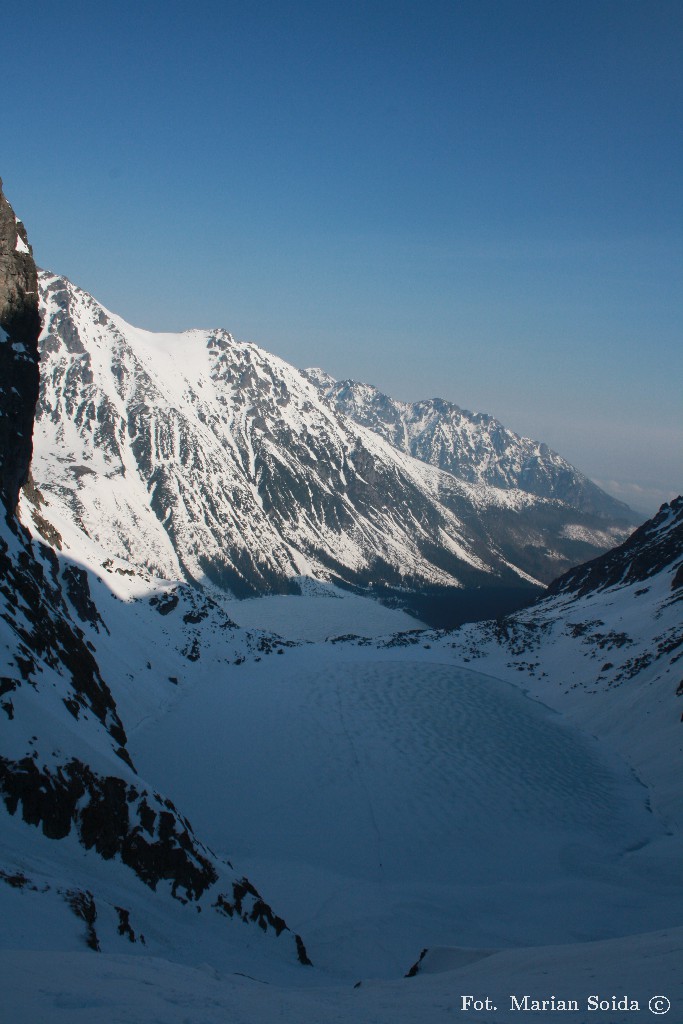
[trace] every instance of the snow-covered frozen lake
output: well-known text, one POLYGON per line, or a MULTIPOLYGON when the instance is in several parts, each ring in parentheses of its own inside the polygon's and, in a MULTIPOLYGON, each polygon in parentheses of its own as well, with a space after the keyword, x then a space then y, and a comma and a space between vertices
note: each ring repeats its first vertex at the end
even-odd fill
POLYGON ((314 964, 340 978, 394 977, 403 975, 425 946, 505 947, 583 942, 676 925, 682 888, 664 829, 648 808, 647 791, 630 771, 597 742, 563 723, 562 717, 505 682, 402 651, 392 660, 386 653, 345 651, 327 646, 295 650, 225 676, 203 675, 170 710, 146 722, 130 737, 131 752, 143 775, 192 812, 192 824, 209 844, 243 870, 305 941, 314 964))
MULTIPOLYGON (((403 611, 386 607, 375 600, 347 592, 328 584, 316 584, 313 594, 299 596, 281 595, 239 600, 223 600, 222 604, 234 622, 245 628, 270 631, 293 640, 322 641, 329 637, 352 634, 364 637, 375 637, 402 631, 424 628, 424 623, 403 611)), ((314 589, 307 580, 309 589, 314 589)))

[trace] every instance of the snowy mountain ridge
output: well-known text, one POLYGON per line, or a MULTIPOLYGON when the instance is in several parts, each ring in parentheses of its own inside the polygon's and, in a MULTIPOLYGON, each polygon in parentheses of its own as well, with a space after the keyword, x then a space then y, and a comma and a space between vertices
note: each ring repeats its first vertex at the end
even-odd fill
POLYGON ((42 489, 68 496, 79 521, 109 549, 170 578, 185 573, 233 588, 237 594, 292 589, 292 578, 348 570, 348 576, 383 559, 399 580, 398 562, 405 566, 404 574, 440 583, 456 582, 447 569, 431 564, 420 551, 419 538, 432 539, 443 528, 464 564, 488 570, 460 538, 460 523, 444 508, 436 508, 422 493, 426 476, 436 492, 440 485, 405 458, 398 466, 390 449, 374 437, 351 434, 292 367, 223 331, 161 335, 135 330, 63 280, 43 277, 46 300, 42 382, 36 428, 35 475, 42 489), (380 521, 372 502, 381 480, 396 511, 393 523, 380 521), (407 509, 418 499, 427 509, 424 527, 407 509), (131 520, 136 524, 138 538, 128 529, 131 520), (103 495, 102 478, 111 481, 103 495))
POLYGON ((304 371, 336 409, 385 438, 397 448, 468 482, 506 489, 518 489, 540 497, 557 499, 582 511, 608 519, 616 519, 634 525, 638 520, 627 506, 608 495, 548 446, 514 433, 488 414, 469 412, 450 402, 437 398, 409 403, 390 398, 373 386, 351 380, 337 381, 319 368, 304 371))
POLYGON ((33 470, 38 487, 109 551, 164 578, 183 578, 242 595, 297 592, 302 576, 364 589, 371 587, 407 591, 431 588, 517 588, 543 581, 626 535, 624 521, 610 520, 520 488, 461 478, 416 458, 332 406, 304 374, 252 344, 239 342, 223 329, 159 335, 133 328, 66 280, 43 272, 39 279, 44 325, 41 341, 41 388, 36 417, 33 470))

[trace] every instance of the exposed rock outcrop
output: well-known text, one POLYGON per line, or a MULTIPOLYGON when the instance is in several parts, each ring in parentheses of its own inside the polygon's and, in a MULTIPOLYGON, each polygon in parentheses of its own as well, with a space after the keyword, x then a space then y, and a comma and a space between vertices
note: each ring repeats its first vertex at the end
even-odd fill
POLYGON ((2 182, 0 178, 0 496, 10 513, 16 508, 21 486, 27 481, 32 453, 33 422, 39 387, 38 342, 41 326, 38 304, 37 271, 25 229, 2 192, 2 182))

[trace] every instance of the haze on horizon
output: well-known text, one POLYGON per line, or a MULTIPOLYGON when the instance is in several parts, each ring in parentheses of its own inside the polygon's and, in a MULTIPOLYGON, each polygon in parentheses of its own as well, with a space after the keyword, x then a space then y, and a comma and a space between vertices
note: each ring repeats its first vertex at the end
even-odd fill
POLYGON ((679 126, 683 95, 683 7, 673 0, 518 0, 339 3, 244 4, 171 0, 92 5, 68 0, 58 6, 39 0, 4 14, 3 150, 0 171, 13 206, 25 221, 38 264, 65 275, 132 323, 156 331, 220 325, 302 367, 319 365, 338 378, 362 379, 405 401, 438 396, 493 415, 517 432, 545 441, 612 493, 647 514, 682 490, 683 434, 681 307, 683 208, 683 142, 679 126))

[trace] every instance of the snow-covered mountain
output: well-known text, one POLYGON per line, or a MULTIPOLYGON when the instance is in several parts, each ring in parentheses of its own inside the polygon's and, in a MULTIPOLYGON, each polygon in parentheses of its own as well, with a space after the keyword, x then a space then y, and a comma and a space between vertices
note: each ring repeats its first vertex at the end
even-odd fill
MULTIPOLYGON (((493 995, 551 977, 553 988, 587 994, 598 987, 595 970, 618 991, 627 980, 640 1000, 653 985, 679 999, 677 945, 680 941, 681 769, 680 702, 682 499, 617 550, 585 569, 597 584, 568 586, 505 622, 469 625, 454 632, 415 630, 381 638, 332 637, 327 643, 298 645, 233 626, 220 600, 208 601, 196 588, 157 580, 117 558, 109 559, 72 524, 60 523, 64 553, 79 551, 95 616, 82 595, 65 596, 112 696, 137 774, 129 784, 147 790, 150 807, 157 792, 187 815, 209 863, 241 865, 240 876, 219 883, 228 896, 243 872, 304 941, 315 968, 311 989, 287 975, 283 944, 274 934, 222 932, 206 915, 217 898, 179 903, 160 881, 157 895, 144 893, 116 850, 109 861, 79 858, 79 827, 57 842, 13 817, 5 827, 5 874, 17 882, 1 893, 8 942, 21 947, 25 931, 47 930, 69 967, 105 992, 110 962, 131 987, 125 1007, 140 1024, 163 983, 173 994, 169 1020, 180 1020, 181 996, 165 965, 179 959, 194 999, 210 989, 223 1014, 237 1001, 247 1019, 267 1018, 276 1004, 315 1020, 335 1006, 340 1019, 410 1020, 418 997, 398 979, 427 947, 419 966, 421 1020, 439 1021, 445 990, 469 992, 474 979, 493 995), (100 969, 69 960, 88 939, 87 920, 74 915, 60 893, 90 893, 98 913, 93 926, 104 958, 100 969), (118 934, 118 907, 146 946, 118 934), (248 991, 237 988, 236 970, 257 979, 248 991), (353 1005, 345 994, 362 978, 353 1005)), ((86 705, 77 722, 61 711, 53 733, 39 716, 29 717, 15 692, 4 736, 19 721, 27 749, 82 750, 86 730, 98 725, 86 705)), ((49 706, 42 689, 34 704, 51 715, 69 680, 52 675, 54 698, 49 706)), ((102 774, 121 778, 126 766, 102 774)), ((49 992, 38 1006, 54 1008, 49 992)))
POLYGON ((301 579, 329 580, 352 586, 418 591, 430 588, 516 589, 537 581, 548 582, 556 573, 624 537, 624 523, 600 518, 551 497, 459 479, 396 448, 394 444, 336 410, 304 374, 252 344, 240 343, 221 330, 159 335, 133 328, 63 278, 43 273, 40 282, 44 327, 41 339, 41 388, 36 420, 33 471, 38 486, 107 550, 157 575, 208 583, 240 596, 298 591, 301 579))
MULTIPOLYGON (((645 1008, 653 985, 680 1004, 679 964, 680 746, 675 672, 680 643, 680 504, 643 532, 653 551, 666 536, 670 559, 650 558, 650 569, 620 586, 559 593, 505 622, 468 626, 454 633, 414 631, 381 639, 334 638, 323 644, 291 645, 281 639, 236 628, 220 605, 191 587, 158 580, 101 550, 73 524, 59 522, 64 550, 55 557, 65 608, 108 687, 137 775, 130 774, 84 696, 76 720, 61 700, 77 697, 63 659, 16 616, 24 647, 1 621, 17 688, 3 695, 12 712, 1 716, 2 746, 20 765, 34 759, 44 806, 62 807, 60 791, 48 772, 53 757, 58 782, 70 788, 69 766, 80 759, 100 784, 94 809, 124 789, 132 834, 145 844, 150 813, 179 815, 171 834, 181 846, 184 827, 196 856, 217 867, 218 879, 198 900, 161 878, 154 893, 125 862, 125 848, 104 846, 113 830, 98 817, 81 796, 66 837, 41 833, 5 785, 0 897, 6 945, 25 952, 0 955, 19 1024, 40 1017, 58 1020, 65 997, 72 1013, 92 1013, 92 1001, 107 994, 124 1020, 141 1024, 154 1012, 180 1023, 189 997, 214 1024, 239 1007, 245 1020, 270 1019, 276 1007, 286 1020, 325 1020, 333 1008, 340 1021, 448 1020, 458 992, 559 991, 582 998, 606 985, 617 992, 627 983, 645 1008), (218 892, 231 904, 245 874, 290 926, 281 936, 220 917, 218 892), (287 973, 297 968, 292 932, 302 934, 312 963, 310 986, 287 973), (25 684, 16 668, 30 652, 37 666, 25 684), (40 933, 41 949, 60 950, 61 978, 51 952, 27 953, 40 933), (399 980, 425 947, 417 979, 399 980), (82 587, 69 582, 78 550, 82 587), (116 993, 108 985, 112 970, 120 980, 116 993), (661 650, 648 663, 653 636, 661 650)), ((253 896, 239 907, 249 918, 264 903, 253 896)), ((38 620, 55 620, 55 610, 43 603, 38 620)), ((22 593, 21 580, 8 576, 8 593, 22 593)), ((645 1016, 613 1014, 614 1021, 645 1021, 645 1016)), ((502 1002, 496 1019, 515 1024, 502 1002)), ((631 543, 629 565, 640 560, 631 543)))
POLYGON ((337 381, 322 370, 315 368, 304 371, 336 409, 384 438, 397 448, 462 480, 509 490, 517 489, 540 497, 556 499, 573 508, 614 522, 635 525, 639 520, 628 506, 611 497, 545 444, 518 435, 487 414, 470 412, 440 398, 408 403, 392 399, 373 386, 351 380, 337 381))

